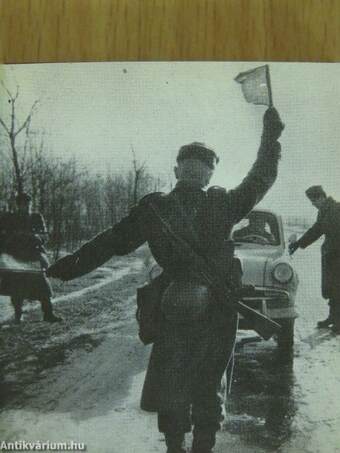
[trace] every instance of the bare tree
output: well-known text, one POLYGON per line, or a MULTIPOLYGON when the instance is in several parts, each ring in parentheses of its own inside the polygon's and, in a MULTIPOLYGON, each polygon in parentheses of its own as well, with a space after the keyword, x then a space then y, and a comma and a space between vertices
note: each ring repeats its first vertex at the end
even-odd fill
POLYGON ((29 138, 29 131, 32 117, 38 103, 38 99, 33 103, 28 114, 25 119, 20 125, 18 121, 16 109, 16 105, 19 95, 19 88, 17 85, 15 94, 12 93, 1 80, 1 84, 8 97, 8 102, 10 105, 10 116, 7 125, 5 119, 0 117, 0 124, 9 141, 11 157, 14 169, 14 174, 18 193, 22 193, 24 190, 24 173, 23 164, 20 163, 19 153, 17 143, 17 139, 20 134, 25 133, 26 137, 25 142, 23 159, 25 159, 25 153, 27 149, 27 145, 29 138))
POLYGON ((2 171, 0 175, 0 187, 1 197, 10 201, 14 197, 13 184, 19 193, 28 190, 32 197, 33 209, 40 211, 44 216, 50 235, 48 247, 53 250, 55 259, 65 251, 72 250, 83 241, 88 239, 96 233, 114 224, 127 214, 132 204, 137 204, 140 198, 149 192, 159 190, 162 180, 150 174, 144 162, 139 162, 131 145, 132 159, 132 168, 124 174, 111 172, 105 176, 85 171, 75 159, 59 158, 49 151, 45 133, 41 131, 35 132, 29 127, 39 101, 34 102, 23 121, 19 121, 19 87, 14 94, 1 82, 0 83, 8 98, 9 112, 0 112, 0 158, 3 157, 2 171))
POLYGON ((109 217, 108 220, 111 225, 112 225, 119 221, 123 216, 127 214, 129 206, 129 182, 128 177, 121 174, 117 175, 117 174, 108 173, 105 180, 104 187, 104 198, 107 212, 109 217))
POLYGON ((139 193, 138 192, 140 180, 141 180, 145 171, 145 162, 141 163, 137 161, 135 152, 133 147, 131 144, 131 149, 133 157, 133 170, 134 174, 133 185, 133 204, 136 205, 138 201, 139 197, 139 193))

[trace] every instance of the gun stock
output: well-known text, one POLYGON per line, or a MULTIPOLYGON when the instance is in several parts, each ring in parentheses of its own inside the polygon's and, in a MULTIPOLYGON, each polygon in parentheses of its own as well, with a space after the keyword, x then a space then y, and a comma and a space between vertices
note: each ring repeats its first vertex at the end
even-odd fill
POLYGON ((239 301, 234 304, 236 309, 247 321, 251 322, 253 328, 263 339, 268 340, 274 335, 280 331, 281 327, 279 324, 255 310, 250 307, 239 301))

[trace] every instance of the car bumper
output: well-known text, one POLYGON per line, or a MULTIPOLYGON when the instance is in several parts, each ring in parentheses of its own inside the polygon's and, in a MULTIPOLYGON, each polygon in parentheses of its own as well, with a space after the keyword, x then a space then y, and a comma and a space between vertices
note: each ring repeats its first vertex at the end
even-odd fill
MULTIPOLYGON (((266 316, 274 320, 279 320, 285 318, 295 319, 298 315, 294 307, 294 296, 285 290, 276 288, 260 287, 255 287, 254 293, 248 296, 242 298, 242 302, 266 316)), ((248 329, 252 328, 240 314, 239 328, 248 329)))

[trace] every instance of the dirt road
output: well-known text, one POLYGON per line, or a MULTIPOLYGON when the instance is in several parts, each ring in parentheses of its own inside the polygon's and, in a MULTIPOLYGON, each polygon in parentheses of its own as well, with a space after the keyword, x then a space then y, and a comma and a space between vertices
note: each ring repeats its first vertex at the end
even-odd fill
MULTIPOLYGON (((137 327, 134 319, 135 305, 135 287, 145 279, 140 270, 141 260, 131 257, 121 262, 111 281, 93 291, 82 294, 75 299, 69 298, 59 299, 55 310, 65 318, 63 325, 47 325, 41 322, 39 310, 34 308, 27 313, 25 322, 18 328, 5 320, 1 323, 2 342, 1 363, 3 408, 0 414, 0 440, 19 440, 79 441, 87 444, 87 451, 91 453, 160 453, 166 451, 162 437, 157 431, 155 415, 140 412, 139 397, 149 350, 141 345, 137 337, 137 327)), ((242 347, 242 340, 253 335, 240 332, 232 393, 228 406, 228 416, 223 429, 218 436, 216 452, 235 451, 239 453, 277 451, 285 453, 331 453, 340 452, 340 405, 337 398, 340 393, 340 337, 334 337, 328 330, 316 331, 316 321, 326 316, 326 305, 320 294, 319 246, 315 245, 303 252, 297 252, 293 258, 301 279, 296 306, 300 314, 296 327, 296 342, 293 362, 283 361, 278 357, 274 341, 245 343, 242 347)))

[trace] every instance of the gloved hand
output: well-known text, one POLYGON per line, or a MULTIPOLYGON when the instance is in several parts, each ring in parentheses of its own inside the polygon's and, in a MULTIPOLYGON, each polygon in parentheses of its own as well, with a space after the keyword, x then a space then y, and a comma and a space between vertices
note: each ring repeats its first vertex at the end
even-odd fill
POLYGON ((46 276, 49 277, 56 278, 60 279, 64 281, 70 280, 78 276, 79 270, 77 263, 78 259, 77 255, 70 254, 63 257, 47 268, 46 272, 46 276))
POLYGON ((285 126, 281 120, 278 111, 273 107, 269 107, 264 114, 263 121, 263 135, 268 139, 275 141, 279 138, 285 126))
POLYGON ((295 252, 299 247, 298 241, 295 241, 290 243, 288 248, 289 250, 289 255, 293 255, 295 252))

